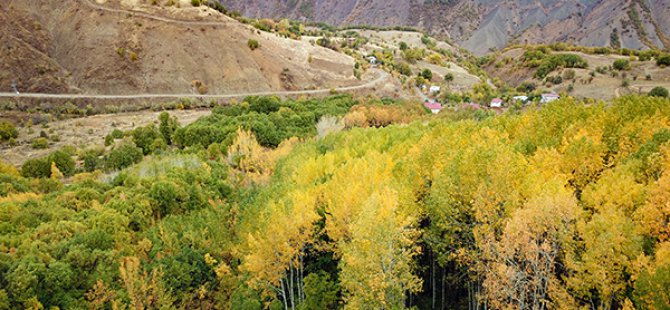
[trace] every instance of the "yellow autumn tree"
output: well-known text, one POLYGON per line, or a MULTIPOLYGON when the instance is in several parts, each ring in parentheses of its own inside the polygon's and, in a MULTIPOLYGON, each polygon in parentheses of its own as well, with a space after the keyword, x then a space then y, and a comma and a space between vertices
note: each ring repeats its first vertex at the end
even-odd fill
POLYGON ((267 295, 276 294, 288 309, 290 303, 291 310, 304 299, 303 283, 304 275, 303 260, 306 248, 309 244, 313 243, 314 224, 319 217, 315 210, 316 195, 308 192, 295 191, 287 195, 286 201, 270 201, 266 211, 262 216, 262 228, 255 233, 248 234, 246 238, 248 249, 241 268, 244 271, 249 272, 251 276, 249 283, 253 288, 260 289, 267 295))
POLYGON ((419 248, 414 244, 419 232, 415 229, 416 219, 406 213, 398 203, 398 197, 394 192, 388 189, 380 189, 372 194, 364 204, 361 212, 351 224, 350 233, 351 240, 341 245, 342 259, 340 264, 341 272, 341 283, 345 291, 346 309, 398 309, 403 307, 407 293, 417 293, 421 288, 421 280, 413 274, 412 262, 415 256, 419 254, 419 248))
POLYGON ((493 244, 487 249, 483 249, 492 257, 493 261, 489 263, 484 285, 488 299, 493 307, 497 309, 541 309, 552 308, 550 301, 550 293, 555 294, 562 289, 557 287, 556 268, 560 258, 564 255, 565 249, 571 246, 570 239, 574 233, 576 221, 580 214, 580 210, 575 199, 568 192, 560 191, 554 194, 550 194, 532 199, 521 209, 515 211, 512 217, 505 226, 501 240, 493 244))
POLYGON ((283 141, 275 150, 266 149, 261 146, 252 132, 238 128, 236 137, 228 149, 228 163, 243 174, 243 181, 246 180, 256 183, 267 183, 274 170, 274 166, 279 158, 286 156, 299 141, 296 137, 283 141))

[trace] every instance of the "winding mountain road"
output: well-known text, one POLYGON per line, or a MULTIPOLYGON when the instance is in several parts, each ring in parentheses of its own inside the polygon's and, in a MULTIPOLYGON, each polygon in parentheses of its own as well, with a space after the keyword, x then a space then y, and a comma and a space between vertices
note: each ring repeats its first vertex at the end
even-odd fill
POLYGON ((94 10, 103 11, 112 13, 136 16, 159 21, 164 22, 184 25, 191 26, 224 26, 229 25, 229 21, 201 21, 183 20, 172 18, 154 15, 140 11, 132 10, 116 9, 93 3, 89 0, 81 0, 85 5, 94 10))
POLYGON ((374 80, 358 85, 328 89, 305 90, 297 91, 269 91, 223 94, 198 94, 188 93, 176 94, 152 93, 130 94, 58 94, 36 93, 23 93, 17 94, 13 92, 0 92, 0 98, 26 98, 49 99, 109 99, 113 100, 126 99, 160 99, 183 98, 220 99, 228 99, 251 96, 280 95, 315 95, 328 93, 332 91, 343 92, 358 90, 372 87, 388 78, 389 74, 387 72, 377 69, 371 69, 379 75, 374 80))

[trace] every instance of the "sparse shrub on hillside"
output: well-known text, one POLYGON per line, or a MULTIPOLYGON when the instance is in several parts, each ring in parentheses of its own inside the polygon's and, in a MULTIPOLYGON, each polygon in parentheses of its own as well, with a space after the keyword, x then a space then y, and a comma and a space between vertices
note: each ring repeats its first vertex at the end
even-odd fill
POLYGON ((44 149, 48 148, 49 144, 48 139, 43 137, 41 137, 34 139, 31 143, 31 147, 35 149, 44 149))
POLYGON ((425 49, 415 48, 413 49, 408 49, 403 52, 403 57, 407 62, 412 63, 416 63, 416 61, 423 59, 425 54, 425 49))
POLYGON ((401 74, 407 76, 411 76, 412 74, 411 68, 410 68, 409 64, 408 64, 404 62, 399 62, 395 64, 394 68, 401 74))
POLYGON ((557 85, 561 84, 563 82, 563 78, 559 75, 555 75, 557 76, 553 76, 547 77, 546 81, 551 83, 557 85))
POLYGON ((1 122, 0 123, 0 142, 9 140, 18 137, 18 131, 15 126, 11 123, 3 121, 1 122))
POLYGON ((657 65, 662 67, 669 66, 670 66, 670 54, 666 54, 659 56, 657 59, 657 65))
POLYGON ((257 40, 251 39, 249 39, 247 43, 248 46, 252 51, 257 49, 260 48, 260 44, 257 40))
POLYGON ((423 69, 419 75, 420 76, 424 78, 425 80, 430 81, 432 80, 433 76, 433 74, 431 70, 426 68, 427 69, 423 69))
POLYGON ((191 0, 191 5, 197 7, 201 5, 201 0, 191 0))
POLYGON ((619 59, 615 60, 612 67, 615 69, 620 71, 625 70, 629 70, 630 68, 630 61, 625 59, 619 59))
POLYGON ((125 48, 121 47, 120 47, 116 49, 116 53, 120 56, 118 57, 124 58, 126 54, 126 52, 125 48))
POLYGON ((441 66, 443 65, 443 60, 441 55, 436 53, 432 53, 434 54, 429 55, 427 59, 430 63, 441 66))
MULTIPOLYGON (((208 88, 202 81, 198 80, 193 80, 191 84, 195 91, 202 95, 207 93, 208 92, 208 88)), ((191 106, 190 100, 187 105, 182 99, 182 108, 190 108, 191 106)))
POLYGON ((517 87, 517 91, 528 93, 532 92, 536 89, 536 85, 532 82, 529 82, 525 81, 527 82, 523 82, 517 87))
POLYGON ((399 49, 403 51, 407 50, 408 48, 409 50, 409 47, 407 43, 405 42, 400 42, 399 45, 399 49))
POLYGON ((658 87, 653 88, 648 94, 649 96, 658 97, 668 98, 669 96, 669 92, 666 88, 658 86, 658 87))
POLYGON ((652 78, 651 74, 646 74, 645 79, 645 80, 650 81, 652 80, 652 78))
POLYGON ((576 74, 575 70, 569 69, 565 69, 563 73, 563 79, 566 80, 572 80, 575 78, 576 74))
POLYGON ((454 79, 454 75, 451 73, 447 73, 444 77, 444 81, 448 83, 452 82, 454 79))

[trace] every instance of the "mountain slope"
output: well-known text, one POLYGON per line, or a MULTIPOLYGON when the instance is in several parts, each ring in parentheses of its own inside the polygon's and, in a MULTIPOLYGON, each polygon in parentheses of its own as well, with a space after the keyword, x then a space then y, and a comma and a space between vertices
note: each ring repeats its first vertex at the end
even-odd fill
POLYGON ((286 1, 264 0, 220 0, 224 5, 245 15, 255 17, 289 18, 325 22, 338 25, 409 26, 421 28, 435 34, 447 35, 454 41, 480 56, 493 48, 501 48, 510 43, 549 43, 561 41, 588 46, 610 45, 636 49, 654 47, 670 47, 667 35, 670 31, 670 1, 666 0, 531 0, 509 1, 487 0, 370 0, 366 1, 350 0, 304 0, 286 1))
POLYGON ((43 92, 80 92, 96 94, 187 93, 196 91, 193 81, 200 81, 210 94, 218 94, 259 91, 294 90, 346 86, 359 83, 353 76, 353 59, 345 55, 307 43, 278 37, 273 34, 257 31, 206 7, 192 8, 188 5, 181 8, 143 5, 138 1, 107 1, 100 4, 83 0, 59 0, 25 1, 11 0, 0 4, 0 36, 4 43, 0 48, 4 50, 0 57, 0 90, 9 92, 12 81, 16 81, 20 91, 43 92), (260 48, 253 51, 246 45, 249 39, 260 41, 260 48))

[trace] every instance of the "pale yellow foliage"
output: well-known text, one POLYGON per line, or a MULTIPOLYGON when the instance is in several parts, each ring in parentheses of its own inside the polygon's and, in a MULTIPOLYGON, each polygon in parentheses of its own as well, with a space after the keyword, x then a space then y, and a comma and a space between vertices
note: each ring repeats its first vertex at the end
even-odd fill
POLYGON ((2 161, 0 161, 0 174, 6 174, 15 177, 19 177, 20 175, 19 171, 13 166, 2 161))
POLYGON ((237 132, 237 136, 234 141, 228 149, 228 162, 239 171, 243 174, 244 180, 254 183, 267 183, 274 170, 277 161, 288 154, 299 141, 296 137, 283 141, 276 149, 272 150, 263 148, 257 141, 252 132, 239 128, 237 132))

